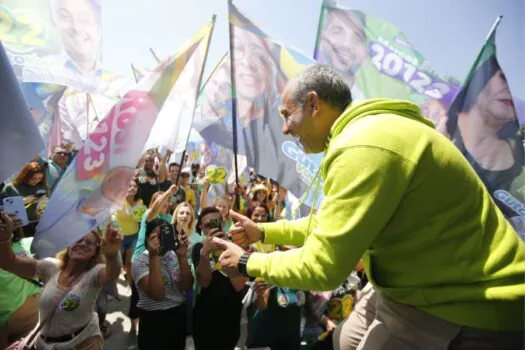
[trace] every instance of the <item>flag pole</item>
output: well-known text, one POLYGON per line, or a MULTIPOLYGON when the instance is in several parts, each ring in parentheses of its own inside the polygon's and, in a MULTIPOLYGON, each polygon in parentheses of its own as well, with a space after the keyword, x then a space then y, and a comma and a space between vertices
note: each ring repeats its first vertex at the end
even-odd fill
MULTIPOLYGON (((192 125, 194 118, 197 105, 197 100, 200 93, 200 88, 209 51, 210 44, 213 34, 217 15, 213 14, 211 21, 212 27, 207 41, 203 64, 202 64, 196 91, 195 98, 195 103, 193 107, 192 116, 190 125, 192 125)), ((183 150, 180 168, 182 170, 186 154, 187 147, 191 133, 192 128, 190 127, 186 140, 184 150, 183 150)), ((181 170, 179 172, 176 180, 178 184, 178 181, 181 170)))
MULTIPOLYGON (((501 15, 496 18, 496 19, 487 36, 481 50, 479 52, 474 62, 478 62, 483 54, 484 48, 487 43, 496 30, 501 21, 503 16, 501 15)), ((462 85, 463 87, 469 82, 476 70, 476 65, 473 65, 470 70, 465 80, 464 80, 462 85)), ((457 94, 459 94, 459 90, 457 94)))
POLYGON ((90 133, 89 122, 89 94, 90 93, 86 92, 86 139, 88 138, 90 133))
POLYGON ((488 41, 491 36, 492 36, 494 32, 497 28, 501 21, 503 16, 501 15, 499 15, 495 21, 492 27, 487 36, 485 41, 488 41))
POLYGON ((129 64, 131 65, 131 67, 134 77, 136 83, 140 82, 139 81, 139 79, 138 79, 136 70, 133 64, 134 63, 129 64))
POLYGON ((318 24, 317 32, 313 56, 315 60, 316 56, 318 49, 319 46, 321 29, 324 10, 325 0, 322 0, 321 2, 321 6, 318 24))
POLYGON ((149 48, 150 51, 154 58, 157 62, 158 64, 162 62, 161 61, 157 55, 156 55, 155 51, 151 48, 149 48))
MULTIPOLYGON (((235 175, 235 181, 237 186, 239 184, 239 180, 238 159, 238 144, 237 121, 237 103, 235 73, 235 68, 234 63, 235 59, 234 55, 233 34, 233 25, 229 18, 229 39, 230 73, 231 84, 232 104, 232 118, 233 140, 234 163, 235 175)), ((240 200, 239 196, 236 196, 236 202, 237 208, 240 208, 240 200)), ((230 13, 230 8, 233 4, 232 0, 228 0, 228 13, 230 13)))

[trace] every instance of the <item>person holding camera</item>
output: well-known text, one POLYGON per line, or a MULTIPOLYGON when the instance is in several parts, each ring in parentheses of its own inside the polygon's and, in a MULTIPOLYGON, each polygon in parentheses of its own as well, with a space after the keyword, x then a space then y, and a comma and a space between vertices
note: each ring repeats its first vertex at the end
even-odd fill
POLYGON ((43 167, 36 162, 31 162, 26 164, 12 182, 7 184, 2 190, 2 194, 11 197, 15 197, 20 196, 24 198, 24 204, 28 217, 30 223, 23 228, 25 237, 32 237, 35 233, 35 229, 38 222, 37 208, 39 201, 48 195, 48 191, 45 178, 45 172, 43 167))
POLYGON ((215 207, 206 207, 201 210, 197 223, 196 231, 205 237, 203 242, 195 244, 192 250, 192 259, 195 267, 197 280, 201 288, 200 292, 197 296, 193 314, 193 337, 196 350, 207 350, 211 349, 224 350, 233 350, 240 335, 240 325, 243 291, 247 278, 243 277, 228 277, 220 271, 220 265, 217 264, 218 254, 213 254, 216 248, 212 241, 213 237, 226 237, 223 228, 223 219, 219 210, 215 207))
POLYGON ((137 305, 140 309, 138 343, 139 349, 162 349, 168 343, 172 349, 185 349, 186 340, 186 292, 192 289, 193 277, 187 258, 189 243, 186 233, 182 231, 178 232, 173 224, 168 224, 164 220, 157 218, 146 223, 146 231, 145 242, 147 249, 133 262, 132 269, 133 279, 136 284, 139 294, 139 300, 137 305))

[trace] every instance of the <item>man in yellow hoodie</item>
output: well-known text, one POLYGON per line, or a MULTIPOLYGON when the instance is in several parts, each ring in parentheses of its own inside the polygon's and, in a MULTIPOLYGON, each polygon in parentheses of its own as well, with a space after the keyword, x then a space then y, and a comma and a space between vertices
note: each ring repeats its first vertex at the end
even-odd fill
POLYGON ((346 278, 357 262, 363 256, 368 278, 376 288, 377 306, 376 317, 359 346, 363 349, 521 349, 523 345, 525 284, 525 245, 499 210, 475 172, 453 144, 433 129, 432 124, 421 116, 417 106, 407 101, 375 99, 352 105, 350 91, 339 74, 326 66, 313 64, 289 82, 284 92, 281 113, 284 118, 283 132, 294 136, 308 153, 326 152, 320 172, 324 181, 324 199, 315 216, 295 221, 282 221, 258 225, 238 214, 233 216, 238 222, 231 232, 235 244, 217 239, 215 243, 225 250, 220 259, 224 272, 264 278, 269 284, 305 290, 331 290, 346 278), (277 245, 288 244, 303 247, 285 252, 247 254, 240 247, 259 240, 277 245))

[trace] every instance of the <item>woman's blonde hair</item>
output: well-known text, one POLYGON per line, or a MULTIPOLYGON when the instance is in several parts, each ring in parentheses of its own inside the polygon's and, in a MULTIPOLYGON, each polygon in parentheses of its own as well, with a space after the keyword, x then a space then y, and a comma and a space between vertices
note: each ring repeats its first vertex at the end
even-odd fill
MULTIPOLYGON (((96 238, 97 244, 95 256, 91 259, 91 263, 88 270, 100 263, 105 263, 105 259, 101 252, 101 248, 102 240, 101 241, 102 234, 99 228, 97 228, 89 233, 93 234, 96 238)), ((66 268, 69 261, 69 254, 70 248, 68 247, 56 254, 56 258, 59 262, 59 266, 62 271, 66 268)))
POLYGON ((187 202, 183 202, 179 204, 178 204, 173 213, 172 220, 172 224, 176 224, 177 222, 177 215, 179 211, 182 207, 186 207, 190 209, 191 214, 191 218, 190 222, 188 226, 191 232, 190 233, 194 230, 195 226, 195 215, 194 210, 191 204, 187 202))

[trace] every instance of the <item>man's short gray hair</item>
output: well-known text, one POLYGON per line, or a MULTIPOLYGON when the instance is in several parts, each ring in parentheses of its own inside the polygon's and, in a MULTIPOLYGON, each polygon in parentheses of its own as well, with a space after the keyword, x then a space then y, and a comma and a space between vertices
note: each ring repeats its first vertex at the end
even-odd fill
POLYGON ((302 106, 306 103, 308 93, 314 91, 318 94, 319 98, 331 106, 341 110, 345 110, 352 100, 350 88, 346 83, 343 76, 338 72, 327 65, 315 64, 308 67, 297 75, 294 79, 294 84, 291 96, 294 101, 302 106))

